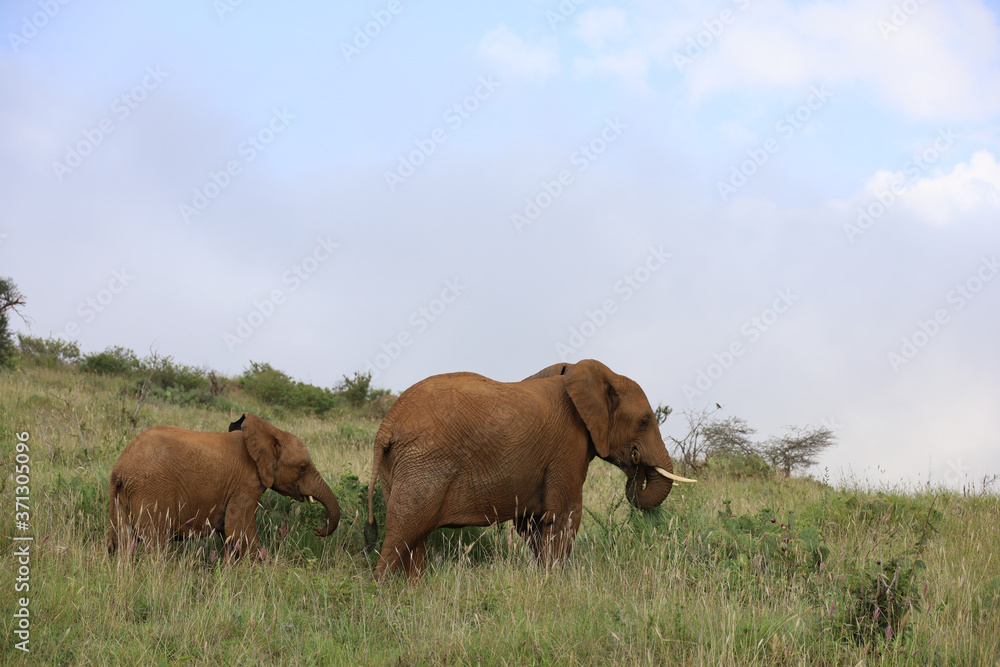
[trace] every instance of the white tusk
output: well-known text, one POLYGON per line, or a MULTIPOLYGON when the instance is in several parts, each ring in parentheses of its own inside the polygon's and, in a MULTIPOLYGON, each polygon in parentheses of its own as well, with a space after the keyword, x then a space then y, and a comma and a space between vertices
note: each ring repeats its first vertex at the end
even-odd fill
POLYGON ((697 480, 690 479, 675 475, 669 472, 664 469, 659 467, 655 467, 656 472, 665 477, 678 482, 693 483, 697 483, 697 480))
POLYGON ((310 495, 306 497, 308 497, 308 501, 313 504, 314 500, 313 496, 310 495))

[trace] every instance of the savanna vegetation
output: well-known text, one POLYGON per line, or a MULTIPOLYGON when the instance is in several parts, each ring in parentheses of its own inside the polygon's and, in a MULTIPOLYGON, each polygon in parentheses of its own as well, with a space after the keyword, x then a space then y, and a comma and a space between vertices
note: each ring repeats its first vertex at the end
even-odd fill
POLYGON ((632 509, 624 497, 624 479, 619 469, 594 461, 584 490, 586 512, 570 563, 551 572, 542 571, 509 526, 437 532, 428 545, 428 573, 416 586, 397 576, 378 586, 371 579, 376 557, 362 552, 372 438, 391 400, 358 373, 329 390, 298 382, 266 363, 255 363, 234 379, 150 353, 146 358, 119 347, 85 355, 72 343, 21 336, 0 373, 0 489, 3 499, 0 583, 4 605, 0 662, 7 664, 343 664, 348 665, 527 664, 996 665, 1000 659, 1000 500, 988 487, 974 490, 863 488, 854 482, 785 475, 784 463, 738 447, 741 424, 700 435, 712 456, 679 461, 679 472, 699 477, 698 485, 677 485, 662 507, 648 513, 632 509), (244 412, 252 412, 301 437, 343 507, 340 528, 327 539, 312 534, 323 509, 266 491, 256 517, 266 560, 223 563, 218 538, 176 543, 162 553, 138 547, 133 554, 110 560, 105 551, 109 470, 125 445, 142 430, 159 423, 222 432, 244 412), (30 528, 15 524, 17 433, 27 433, 30 458, 30 528), (16 592, 15 536, 32 535, 29 592, 16 592), (14 609, 20 596, 30 598, 30 654, 16 649, 14 609))

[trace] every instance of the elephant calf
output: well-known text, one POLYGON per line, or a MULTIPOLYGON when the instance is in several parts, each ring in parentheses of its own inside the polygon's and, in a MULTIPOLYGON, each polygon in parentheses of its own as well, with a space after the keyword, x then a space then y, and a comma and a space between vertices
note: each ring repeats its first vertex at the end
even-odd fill
POLYGON ((151 544, 162 545, 172 539, 198 538, 218 533, 223 535, 225 553, 234 558, 246 552, 258 554, 258 538, 255 525, 255 511, 263 493, 267 487, 301 502, 312 496, 324 505, 327 515, 325 525, 316 531, 317 536, 327 536, 336 529, 341 515, 337 498, 316 469, 305 446, 299 438, 253 415, 245 415, 232 424, 228 433, 195 432, 170 426, 157 426, 144 431, 129 443, 113 467, 110 479, 110 527, 107 550, 113 554, 124 539, 127 546, 135 537, 151 544))
POLYGON ((583 486, 590 462, 596 455, 627 473, 626 496, 637 507, 658 506, 670 492, 673 481, 691 482, 672 473, 672 463, 660 435, 657 420, 643 391, 632 379, 616 374, 599 361, 585 360, 578 363, 553 365, 521 382, 501 383, 470 372, 433 376, 414 385, 400 396, 382 423, 375 440, 366 537, 370 549, 377 535, 372 505, 375 482, 380 478, 386 503, 385 537, 375 575, 402 568, 410 578, 421 575, 424 565, 426 536, 439 527, 482 526, 512 520, 538 559, 547 565, 568 558, 581 519, 583 486))

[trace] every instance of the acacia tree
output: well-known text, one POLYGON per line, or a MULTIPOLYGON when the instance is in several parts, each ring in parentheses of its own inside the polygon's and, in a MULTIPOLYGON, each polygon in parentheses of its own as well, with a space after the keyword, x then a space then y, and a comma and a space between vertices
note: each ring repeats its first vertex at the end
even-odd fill
POLYGON ((836 444, 836 436, 828 427, 788 426, 783 436, 773 436, 764 442, 756 442, 752 439, 756 432, 745 419, 734 417, 713 420, 711 416, 723 408, 717 404, 714 409, 706 408, 699 411, 687 410, 683 413, 688 425, 688 433, 681 438, 667 436, 673 443, 683 464, 690 469, 703 465, 713 456, 753 457, 783 472, 787 478, 793 470, 808 467, 817 463, 820 454, 826 449, 836 444))
POLYGON ((14 281, 10 278, 0 278, 0 366, 7 365, 16 352, 10 327, 9 313, 13 312, 26 321, 19 309, 26 304, 26 300, 14 281))
POLYGON ((786 477, 790 476, 793 469, 808 467, 817 463, 820 452, 834 445, 836 437, 832 430, 824 426, 820 427, 809 427, 789 426, 785 435, 769 439, 763 446, 763 452, 770 461, 772 465, 783 471, 786 477))
POLYGON ((745 455, 760 455, 759 447, 751 438, 756 433, 756 429, 751 428, 745 419, 735 417, 731 417, 724 420, 715 420, 702 427, 702 435, 707 456, 740 454, 745 455))
POLYGON ((654 415, 657 420, 657 424, 663 424, 669 416, 673 411, 672 407, 661 404, 654 410, 654 415))
POLYGON ((711 416, 721 408, 717 407, 714 409, 704 408, 700 411, 687 410, 683 413, 688 424, 688 432, 683 438, 679 439, 672 436, 667 436, 675 445, 685 466, 689 468, 694 468, 698 466, 698 460, 706 451, 706 441, 704 437, 704 430, 711 416))

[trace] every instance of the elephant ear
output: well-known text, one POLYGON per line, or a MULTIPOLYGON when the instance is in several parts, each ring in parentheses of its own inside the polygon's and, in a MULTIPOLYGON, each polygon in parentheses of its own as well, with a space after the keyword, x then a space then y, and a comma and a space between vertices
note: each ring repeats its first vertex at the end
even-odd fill
POLYGON ((280 442, 276 428, 266 421, 248 413, 241 419, 242 423, 240 429, 244 436, 245 446, 249 454, 256 464, 260 480, 265 488, 271 488, 274 482, 278 459, 280 455, 280 442))
POLYGON ((246 414, 243 414, 240 419, 231 423, 229 427, 229 432, 237 431, 242 429, 242 424, 246 418, 246 414))
POLYGON ((586 426, 599 456, 606 459, 610 454, 610 444, 611 416, 617 403, 618 394, 611 382, 613 374, 607 366, 595 360, 584 360, 569 366, 564 376, 564 383, 568 394, 586 426))

